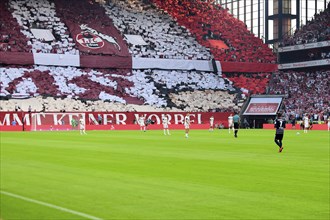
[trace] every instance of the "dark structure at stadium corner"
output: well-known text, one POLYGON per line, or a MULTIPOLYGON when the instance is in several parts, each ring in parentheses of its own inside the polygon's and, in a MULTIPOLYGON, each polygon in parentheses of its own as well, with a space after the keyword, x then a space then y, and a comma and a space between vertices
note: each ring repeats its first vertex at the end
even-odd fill
MULTIPOLYGON (((284 36, 292 31, 292 28, 299 30, 302 24, 299 22, 303 20, 302 17, 304 12, 305 24, 308 20, 308 11, 309 7, 314 8, 314 14, 318 13, 317 0, 275 0, 271 1, 269 0, 265 0, 265 42, 268 44, 275 44, 281 41, 284 36), (273 36, 269 36, 269 32, 271 20, 273 23, 273 36), (269 12, 270 4, 273 3, 273 12, 269 12), (292 8, 292 3, 295 3, 296 9, 292 8), (293 20, 295 20, 295 24, 293 24, 293 20)), ((327 0, 324 0, 324 5, 323 9, 325 9, 327 4, 327 0)))
POLYGON ((311 12, 313 11, 313 15, 318 13, 319 11, 327 8, 328 0, 216 0, 217 3, 229 9, 230 13, 246 24, 252 33, 253 32, 259 38, 263 38, 266 44, 275 44, 277 47, 277 42, 281 42, 282 38, 287 34, 291 35, 295 28, 299 30, 302 25, 306 24, 311 16, 311 12))

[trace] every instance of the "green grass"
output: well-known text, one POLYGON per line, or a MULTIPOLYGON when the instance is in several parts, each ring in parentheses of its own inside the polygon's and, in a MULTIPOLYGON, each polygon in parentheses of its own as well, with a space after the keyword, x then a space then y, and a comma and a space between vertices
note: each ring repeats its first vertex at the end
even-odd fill
MULTIPOLYGON (((1 190, 32 199, 44 202, 105 219, 303 219, 310 220, 329 219, 329 131, 312 131, 307 134, 296 135, 296 131, 286 131, 283 152, 279 153, 273 141, 274 131, 264 130, 240 130, 237 140, 225 130, 211 132, 199 130, 191 130, 189 139, 184 139, 184 131, 172 131, 172 136, 164 136, 162 131, 89 131, 87 136, 82 136, 77 132, 27 132, 23 133, 1 132, 1 190)), ((85 219, 79 216, 2 194, 1 198, 0 211, 2 220, 21 219, 27 220, 44 219, 85 219)))

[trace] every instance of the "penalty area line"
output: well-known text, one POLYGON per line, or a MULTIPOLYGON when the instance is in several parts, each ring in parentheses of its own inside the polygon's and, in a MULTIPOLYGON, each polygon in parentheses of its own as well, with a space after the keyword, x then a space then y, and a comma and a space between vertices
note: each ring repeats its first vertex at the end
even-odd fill
POLYGON ((73 214, 79 216, 92 220, 102 220, 102 219, 97 217, 80 212, 76 211, 66 208, 55 205, 48 203, 40 201, 22 196, 1 190, 0 192, 1 194, 9 196, 23 200, 33 203, 48 207, 59 210, 65 212, 73 214))

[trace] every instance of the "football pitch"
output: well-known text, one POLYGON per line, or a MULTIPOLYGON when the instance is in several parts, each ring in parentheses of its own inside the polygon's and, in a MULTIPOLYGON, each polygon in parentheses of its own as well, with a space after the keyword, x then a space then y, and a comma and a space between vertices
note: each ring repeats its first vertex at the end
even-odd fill
POLYGON ((274 130, 245 130, 241 129, 236 139, 226 130, 216 130, 212 132, 205 130, 191 130, 187 140, 184 136, 184 130, 171 131, 171 136, 165 136, 161 130, 144 132, 138 131, 87 131, 88 135, 80 135, 79 131, 57 132, 1 132, 1 189, 0 220, 32 220, 118 219, 274 219, 292 219, 317 220, 329 219, 329 131, 311 131, 305 135, 301 130, 298 136, 295 131, 287 130, 284 137, 284 151, 278 154, 278 149, 273 140, 274 130))

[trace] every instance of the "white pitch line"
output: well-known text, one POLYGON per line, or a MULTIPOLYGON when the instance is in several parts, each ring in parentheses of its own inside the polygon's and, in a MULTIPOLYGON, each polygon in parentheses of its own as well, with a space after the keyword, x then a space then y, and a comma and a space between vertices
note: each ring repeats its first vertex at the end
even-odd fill
POLYGON ((80 212, 72 210, 62 207, 48 203, 40 201, 22 196, 8 192, 4 191, 0 191, 0 193, 5 195, 9 196, 23 200, 33 203, 49 207, 55 209, 65 212, 80 216, 88 219, 95 220, 101 220, 103 219, 93 216, 80 212))

